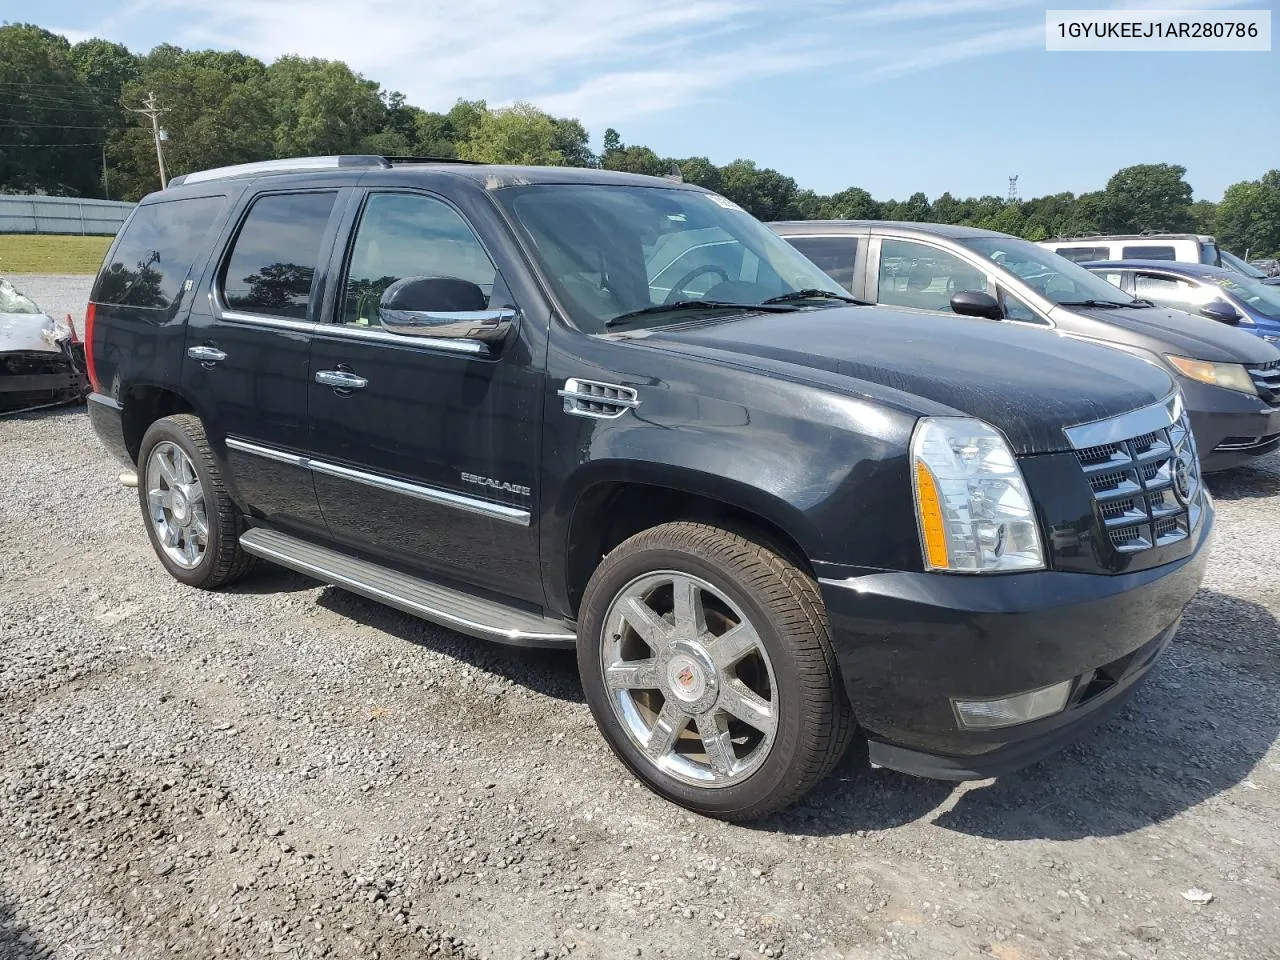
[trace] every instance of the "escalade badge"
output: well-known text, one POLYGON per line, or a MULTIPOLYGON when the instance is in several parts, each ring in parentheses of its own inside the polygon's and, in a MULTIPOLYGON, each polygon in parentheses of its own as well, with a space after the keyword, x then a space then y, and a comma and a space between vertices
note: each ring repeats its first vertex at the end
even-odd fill
POLYGON ((460 477, 463 483, 482 486, 492 490, 500 491, 526 497, 530 496, 531 491, 529 487, 496 480, 486 477, 463 472, 460 477))

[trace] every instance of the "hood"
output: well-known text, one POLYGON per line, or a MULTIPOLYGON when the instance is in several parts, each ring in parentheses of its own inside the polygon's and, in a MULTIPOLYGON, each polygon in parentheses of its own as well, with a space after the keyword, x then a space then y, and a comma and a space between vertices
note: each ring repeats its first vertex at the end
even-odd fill
POLYGON ((24 351, 61 353, 54 336, 55 325, 51 318, 42 314, 18 313, 0 313, 0 353, 24 351))
POLYGON ((850 389, 877 400, 876 384, 931 401, 915 412, 975 416, 1001 429, 1019 454, 1060 451, 1068 447, 1062 428, 1116 415, 1163 400, 1173 389, 1172 379, 1162 368, 1112 348, 1072 340, 1048 330, 1030 329, 989 321, 900 312, 870 307, 832 307, 786 314, 756 315, 705 324, 649 331, 648 344, 717 359, 727 359, 785 374, 788 366, 800 377, 803 369, 818 369, 850 378, 850 389))
POLYGON ((1195 359, 1214 362, 1263 363, 1280 358, 1274 347, 1243 329, 1176 310, 1164 308, 1106 309, 1071 308, 1057 307, 1050 316, 1058 321, 1064 311, 1134 334, 1137 338, 1117 337, 1118 341, 1195 359), (1155 344, 1141 342, 1141 338, 1152 340, 1155 344))

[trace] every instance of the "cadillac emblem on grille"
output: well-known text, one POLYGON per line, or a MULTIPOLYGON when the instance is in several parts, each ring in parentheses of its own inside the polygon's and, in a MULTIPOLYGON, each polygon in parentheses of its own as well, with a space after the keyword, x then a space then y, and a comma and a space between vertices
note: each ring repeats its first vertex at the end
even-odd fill
POLYGON ((1130 553, 1173 544, 1189 538, 1198 525, 1202 512, 1201 483, 1194 438, 1179 394, 1173 394, 1163 402, 1116 417, 1064 429, 1093 493, 1102 534, 1115 551, 1130 553))

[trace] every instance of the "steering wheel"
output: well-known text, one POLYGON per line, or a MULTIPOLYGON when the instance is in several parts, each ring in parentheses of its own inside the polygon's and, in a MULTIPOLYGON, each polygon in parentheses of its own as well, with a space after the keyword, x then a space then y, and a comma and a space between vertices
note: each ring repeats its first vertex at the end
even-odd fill
POLYGON ((728 282, 728 276, 725 270, 714 264, 703 264, 689 271, 673 286, 665 299, 663 304, 672 304, 682 298, 684 288, 693 280, 705 273, 712 273, 717 274, 722 282, 728 282))

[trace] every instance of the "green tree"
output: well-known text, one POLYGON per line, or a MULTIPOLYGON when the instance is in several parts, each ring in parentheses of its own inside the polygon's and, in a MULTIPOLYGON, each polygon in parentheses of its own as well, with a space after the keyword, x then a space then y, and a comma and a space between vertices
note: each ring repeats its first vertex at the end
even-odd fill
POLYGON ((385 128, 388 111, 377 83, 364 79, 341 62, 285 56, 267 67, 267 90, 274 108, 274 150, 277 156, 296 156, 356 153, 366 149, 366 141, 385 128))
POLYGON ((561 136, 556 119, 528 103, 519 102, 508 108, 485 112, 466 139, 459 144, 459 156, 464 159, 487 163, 508 164, 530 164, 560 166, 566 164, 566 156, 558 146, 561 136))
POLYGON ((1220 244, 1242 256, 1247 251, 1251 257, 1280 256, 1280 169, 1271 169, 1260 180, 1239 182, 1228 187, 1217 209, 1215 233, 1220 244))
POLYGON ((670 170, 670 161, 660 158, 651 148, 640 146, 625 146, 612 151, 602 157, 602 165, 605 169, 654 176, 660 176, 670 170))
POLYGON ((101 144, 105 141, 111 109, 77 71, 70 44, 65 38, 30 24, 0 25, 0 145, 0 190, 26 192, 39 190, 75 196, 102 196, 101 144))
MULTIPOLYGON (((136 106, 151 92, 164 111, 160 124, 168 134, 164 147, 169 176, 211 167, 260 160, 278 156, 274 139, 278 111, 285 108, 273 99, 264 63, 236 52, 206 51, 190 52, 164 44, 140 60, 138 79, 125 84, 121 94, 125 106, 136 106)), ((108 145, 108 159, 115 167, 121 194, 132 200, 160 187, 150 121, 138 114, 130 114, 131 124, 112 137, 108 145)))
POLYGON ((552 140, 553 149, 561 154, 565 165, 581 167, 595 167, 599 165, 599 158, 590 150, 588 133, 578 119, 555 118, 553 122, 555 130, 552 140))
POLYGON ((721 171, 724 196, 734 201, 759 219, 766 221, 792 219, 798 215, 799 190, 795 180, 771 168, 758 168, 752 160, 739 159, 723 167, 721 171))
POLYGON ((1190 230, 1195 226, 1191 211, 1192 189, 1184 178, 1186 170, 1183 166, 1160 163, 1136 165, 1121 169, 1109 179, 1104 192, 1105 206, 1102 226, 1107 232, 1178 231, 1190 230))
POLYGON ((720 168, 715 165, 707 157, 690 157, 677 161, 684 182, 700 186, 718 193, 722 190, 723 186, 720 168))
POLYGON ((607 154, 622 149, 623 145, 619 134, 616 129, 609 127, 604 132, 602 144, 602 154, 607 154))

